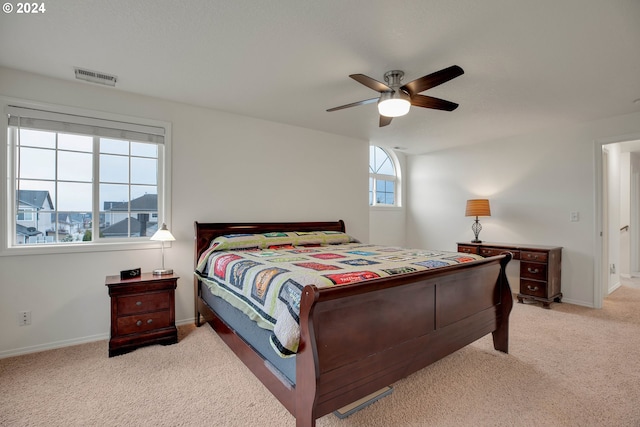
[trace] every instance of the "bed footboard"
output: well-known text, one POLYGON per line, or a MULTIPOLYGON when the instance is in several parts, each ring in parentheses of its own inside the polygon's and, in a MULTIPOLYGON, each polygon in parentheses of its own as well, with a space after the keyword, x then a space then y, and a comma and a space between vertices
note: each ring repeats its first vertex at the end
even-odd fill
POLYGON ((316 419, 413 373, 492 332, 495 350, 508 352, 508 317, 514 302, 504 269, 512 254, 506 254, 431 273, 401 276, 333 288, 318 289, 311 285, 304 288, 301 303, 301 340, 296 363, 296 405, 295 414, 298 427, 314 427, 316 419))

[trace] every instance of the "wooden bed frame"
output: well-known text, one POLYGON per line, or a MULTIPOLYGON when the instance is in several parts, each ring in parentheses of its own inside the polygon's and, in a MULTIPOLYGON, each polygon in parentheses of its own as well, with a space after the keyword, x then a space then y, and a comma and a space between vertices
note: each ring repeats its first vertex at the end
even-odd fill
MULTIPOLYGON (((230 348, 296 419, 297 427, 314 427, 317 419, 403 378, 450 354, 492 332, 495 349, 507 353, 509 315, 514 302, 505 271, 512 254, 506 254, 443 268, 328 288, 304 287, 302 294, 300 312, 301 338, 296 360, 296 382, 295 386, 268 367, 263 358, 218 316, 201 297, 200 280, 195 279, 195 324, 200 327, 203 317, 230 348)), ((333 222, 263 223, 195 223, 195 262, 214 237, 226 234, 324 230, 345 231, 344 221, 333 222)))

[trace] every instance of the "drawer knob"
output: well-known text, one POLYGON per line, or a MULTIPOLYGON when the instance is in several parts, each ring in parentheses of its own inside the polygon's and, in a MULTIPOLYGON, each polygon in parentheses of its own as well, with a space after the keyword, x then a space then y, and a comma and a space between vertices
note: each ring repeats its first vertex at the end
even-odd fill
POLYGON ((534 286, 528 285, 527 287, 529 291, 537 291, 539 289, 538 286, 534 286))
POLYGON ((528 258, 538 259, 538 255, 536 255, 528 254, 528 256, 527 254, 528 258))
POLYGON ((528 269, 529 273, 536 274, 540 271, 537 268, 533 269, 529 267, 528 269))
POLYGON ((136 304, 136 306, 141 306, 142 304, 142 302, 141 301, 137 301, 136 304))
POLYGON ((142 325, 142 321, 140 320, 139 319, 136 323, 137 326, 141 326, 142 325))
POLYGON ((152 324, 153 320, 152 319, 148 319, 147 322, 147 324, 152 324))

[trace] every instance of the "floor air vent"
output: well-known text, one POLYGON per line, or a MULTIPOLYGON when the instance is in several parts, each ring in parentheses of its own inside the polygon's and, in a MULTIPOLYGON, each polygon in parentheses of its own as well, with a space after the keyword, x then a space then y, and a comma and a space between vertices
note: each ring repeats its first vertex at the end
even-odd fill
POLYGON ((117 76, 106 74, 107 73, 98 72, 80 68, 75 68, 75 76, 77 79, 84 80, 89 82, 101 84, 111 86, 115 86, 117 81, 117 76))

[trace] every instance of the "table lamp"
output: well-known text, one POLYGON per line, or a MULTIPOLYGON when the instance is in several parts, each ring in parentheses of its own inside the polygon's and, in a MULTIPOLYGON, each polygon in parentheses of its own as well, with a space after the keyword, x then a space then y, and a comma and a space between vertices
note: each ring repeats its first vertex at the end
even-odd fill
POLYGON ((488 199, 471 199, 467 200, 465 216, 476 216, 475 221, 472 225, 472 229, 476 238, 471 243, 481 243, 481 240, 478 239, 479 233, 481 231, 482 227, 478 219, 479 216, 491 216, 489 201, 488 199))
POLYGON ((165 269, 164 258, 164 242, 169 241, 174 241, 175 239, 168 229, 164 222, 161 227, 149 240, 156 241, 161 241, 162 245, 162 268, 153 270, 153 275, 166 275, 173 274, 173 269, 165 269))

